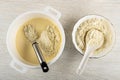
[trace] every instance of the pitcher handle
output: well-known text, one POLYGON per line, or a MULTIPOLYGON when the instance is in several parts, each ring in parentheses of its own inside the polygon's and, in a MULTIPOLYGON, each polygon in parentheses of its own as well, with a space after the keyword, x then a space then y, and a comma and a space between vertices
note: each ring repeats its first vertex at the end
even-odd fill
POLYGON ((27 69, 24 67, 18 64, 14 61, 12 60, 10 64, 11 67, 17 71, 21 73, 23 73, 27 72, 27 69))
POLYGON ((61 13, 55 9, 49 6, 45 8, 45 12, 53 16, 58 19, 60 19, 61 15, 61 13))

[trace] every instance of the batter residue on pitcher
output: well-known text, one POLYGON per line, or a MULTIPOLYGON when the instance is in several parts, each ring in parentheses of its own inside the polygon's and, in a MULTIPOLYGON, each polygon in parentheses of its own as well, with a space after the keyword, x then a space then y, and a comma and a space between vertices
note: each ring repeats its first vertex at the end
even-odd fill
POLYGON ((17 32, 16 39, 16 47, 19 54, 17 55, 21 55, 20 56, 26 63, 34 65, 39 65, 39 64, 38 60, 34 51, 31 43, 26 37, 24 33, 24 29, 25 25, 31 24, 37 32, 39 35, 38 34, 39 38, 38 37, 37 41, 39 44, 39 46, 42 51, 42 53, 46 61, 46 62, 50 62, 57 54, 60 48, 61 44, 61 34, 56 24, 52 21, 46 18, 33 18, 33 19, 26 21, 28 22, 23 23, 22 27, 21 25, 17 32))

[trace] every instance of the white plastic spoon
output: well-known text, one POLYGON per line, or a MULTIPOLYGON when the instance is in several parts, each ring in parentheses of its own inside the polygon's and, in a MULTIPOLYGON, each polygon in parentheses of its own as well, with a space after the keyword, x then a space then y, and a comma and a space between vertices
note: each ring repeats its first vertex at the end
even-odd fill
POLYGON ((92 55, 95 50, 101 47, 104 41, 104 37, 103 33, 95 29, 92 29, 87 33, 86 38, 86 50, 82 60, 81 63, 80 63, 78 68, 76 72, 79 74, 83 74, 82 73, 85 67, 90 56, 91 55, 92 55))

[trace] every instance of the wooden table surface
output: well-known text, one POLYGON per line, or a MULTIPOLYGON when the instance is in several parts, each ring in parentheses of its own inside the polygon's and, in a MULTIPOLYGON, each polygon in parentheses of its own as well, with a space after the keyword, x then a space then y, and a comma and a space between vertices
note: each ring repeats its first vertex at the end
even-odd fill
POLYGON ((120 80, 120 0, 0 0, 0 80, 120 80), (6 37, 7 31, 11 22, 19 15, 25 12, 29 11, 38 10, 38 11, 42 10, 42 9, 47 6, 51 6, 61 12, 62 15, 60 20, 64 28, 66 35, 66 43, 65 48, 61 57, 54 64, 50 66, 50 70, 48 73, 44 73, 39 69, 32 69, 28 71, 29 72, 23 74, 16 71, 9 66, 9 62, 10 63, 12 59, 7 49, 6 44, 6 37), (116 43, 114 47, 110 53, 104 57, 102 58, 96 59, 92 59, 89 61, 87 66, 83 74, 80 76, 75 73, 75 71, 78 66, 80 61, 81 61, 82 57, 79 53, 74 47, 71 36, 72 30, 75 23, 82 17, 89 14, 96 14, 104 16, 110 20, 113 23, 116 34, 116 43))

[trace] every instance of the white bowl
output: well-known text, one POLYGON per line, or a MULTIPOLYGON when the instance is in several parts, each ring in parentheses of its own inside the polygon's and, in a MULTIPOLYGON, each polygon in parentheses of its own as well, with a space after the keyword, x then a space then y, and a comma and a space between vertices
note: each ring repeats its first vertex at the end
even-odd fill
POLYGON ((40 66, 35 66, 27 64, 22 60, 20 56, 16 55, 18 54, 18 52, 15 45, 15 41, 17 30, 19 29, 20 25, 21 25, 26 21, 32 18, 39 17, 45 17, 50 19, 56 23, 57 24, 61 34, 62 38, 62 42, 59 52, 58 52, 56 57, 48 63, 48 65, 52 64, 59 58, 63 51, 65 44, 65 35, 62 25, 59 20, 61 16, 61 13, 58 11, 50 7, 46 7, 43 11, 32 11, 24 13, 16 18, 12 23, 9 28, 7 33, 7 37, 6 41, 8 50, 10 54, 11 55, 13 60, 12 60, 10 64, 12 68, 13 68, 18 71, 23 73, 27 71, 28 69, 33 68, 37 68, 40 66))
POLYGON ((84 54, 82 51, 77 45, 75 37, 75 32, 76 34, 77 28, 78 28, 80 24, 89 19, 94 18, 104 19, 104 20, 108 21, 110 27, 112 31, 113 37, 112 44, 106 49, 98 54, 94 54, 89 57, 92 58, 97 58, 105 56, 112 48, 114 44, 115 38, 115 34, 112 23, 106 18, 102 16, 96 15, 90 15, 86 16, 78 20, 78 21, 75 25, 73 29, 72 36, 72 40, 75 47, 83 56, 84 54))

